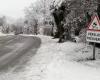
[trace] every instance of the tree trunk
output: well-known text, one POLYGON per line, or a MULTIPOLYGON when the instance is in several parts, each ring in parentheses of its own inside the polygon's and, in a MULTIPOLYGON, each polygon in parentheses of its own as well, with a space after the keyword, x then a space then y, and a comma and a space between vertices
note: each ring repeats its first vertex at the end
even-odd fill
POLYGON ((97 12, 100 19, 100 0, 98 0, 98 5, 97 12))

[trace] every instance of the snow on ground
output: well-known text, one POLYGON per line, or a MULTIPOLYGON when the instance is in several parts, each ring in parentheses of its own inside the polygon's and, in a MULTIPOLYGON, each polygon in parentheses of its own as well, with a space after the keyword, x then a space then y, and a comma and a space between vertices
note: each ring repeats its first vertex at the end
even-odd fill
MULTIPOLYGON (((9 71, 9 70, 6 72, 1 72, 0 76, 0 80, 100 80, 100 62, 99 58, 100 54, 97 54, 96 54, 97 59, 98 60, 94 61, 87 60, 92 58, 92 46, 87 45, 85 44, 79 43, 75 43, 67 41, 68 42, 62 43, 57 43, 57 39, 53 39, 50 37, 40 35, 37 37, 40 37, 42 41, 41 47, 38 50, 36 55, 34 56, 28 56, 25 58, 30 57, 30 61, 21 69, 20 69, 17 71, 13 69, 9 71)), ((99 49, 97 49, 97 53, 99 52, 99 49)), ((31 50, 30 52, 32 52, 31 50)))
POLYGON ((5 36, 10 35, 14 35, 14 33, 5 34, 1 32, 0 31, 0 36, 5 36))
POLYGON ((0 36, 6 36, 6 35, 0 32, 0 36))
MULTIPOLYGON (((76 43, 68 42, 60 44, 59 43, 55 43, 55 39, 54 42, 54 44, 52 41, 48 41, 49 43, 48 42, 49 47, 47 48, 51 51, 47 51, 47 53, 49 52, 54 53, 51 55, 55 54, 54 58, 52 58, 52 62, 48 65, 47 64, 47 68, 45 72, 45 79, 42 80, 99 80, 100 78, 100 70, 99 66, 100 66, 100 61, 99 59, 95 61, 86 61, 86 59, 92 58, 92 47, 85 44, 80 43, 76 43), (98 62, 99 65, 97 65, 94 63, 98 62), (81 63, 79 63, 77 62, 81 62, 81 63), (81 64, 82 62, 84 63, 82 64, 81 64), (87 65, 84 64, 87 63, 87 65)), ((100 58, 99 53, 98 55, 99 57, 97 58, 100 58)))

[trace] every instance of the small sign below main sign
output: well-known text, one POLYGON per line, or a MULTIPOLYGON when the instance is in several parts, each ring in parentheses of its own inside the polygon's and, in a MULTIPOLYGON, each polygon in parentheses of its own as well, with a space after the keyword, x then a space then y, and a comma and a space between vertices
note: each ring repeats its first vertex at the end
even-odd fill
POLYGON ((96 16, 94 16, 91 22, 88 27, 87 31, 86 40, 89 42, 93 42, 100 43, 100 23, 99 18, 96 14, 96 16))

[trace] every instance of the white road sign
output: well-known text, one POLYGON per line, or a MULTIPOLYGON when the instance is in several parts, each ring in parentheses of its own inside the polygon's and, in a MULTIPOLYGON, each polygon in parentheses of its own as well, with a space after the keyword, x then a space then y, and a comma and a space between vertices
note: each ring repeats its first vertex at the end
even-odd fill
POLYGON ((94 16, 91 22, 88 27, 87 31, 86 40, 90 42, 95 42, 100 43, 100 22, 98 16, 94 16))

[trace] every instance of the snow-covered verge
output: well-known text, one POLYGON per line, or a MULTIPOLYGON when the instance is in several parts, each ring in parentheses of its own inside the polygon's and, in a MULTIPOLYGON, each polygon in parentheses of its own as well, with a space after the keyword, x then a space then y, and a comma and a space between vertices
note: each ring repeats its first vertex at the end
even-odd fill
POLYGON ((0 36, 5 36, 7 35, 0 32, 0 36))
MULTIPOLYGON (((37 37, 40 37, 42 41, 41 47, 38 50, 36 55, 34 56, 28 56, 25 58, 29 57, 30 59, 30 60, 25 66, 20 69, 17 66, 17 72, 16 69, 9 70, 6 72, 1 72, 0 76, 0 80, 100 80, 100 67, 99 69, 100 63, 99 56, 100 54, 96 54, 97 55, 97 59, 98 60, 94 61, 87 60, 93 57, 92 56, 92 46, 89 46, 85 44, 80 43, 76 43, 70 42, 69 41, 64 43, 57 43, 57 39, 53 39, 50 37, 40 35, 37 37)), ((97 50, 97 53, 99 52, 98 48, 97 50)), ((35 51, 34 50, 30 51, 31 52, 35 51)), ((30 36, 32 36, 31 34, 30 36)))
MULTIPOLYGON (((56 44, 57 40, 51 40, 49 39, 48 41, 46 40, 47 41, 49 46, 47 48, 47 54, 48 52, 51 53, 53 55, 54 55, 51 62, 50 61, 50 65, 49 63, 46 68, 48 68, 45 71, 45 75, 43 80, 99 80, 100 78, 100 67, 99 69, 100 63, 100 59, 99 61, 100 55, 98 54, 96 54, 97 56, 96 55, 97 60, 96 61, 92 61, 90 60, 92 57, 92 46, 86 45, 87 44, 77 43, 69 42, 63 43, 61 44, 57 43, 56 44)), ((99 49, 97 49, 96 52, 98 53, 99 51, 99 49)))
POLYGON ((5 36, 10 35, 14 35, 14 33, 5 34, 1 32, 0 31, 0 36, 5 36))

